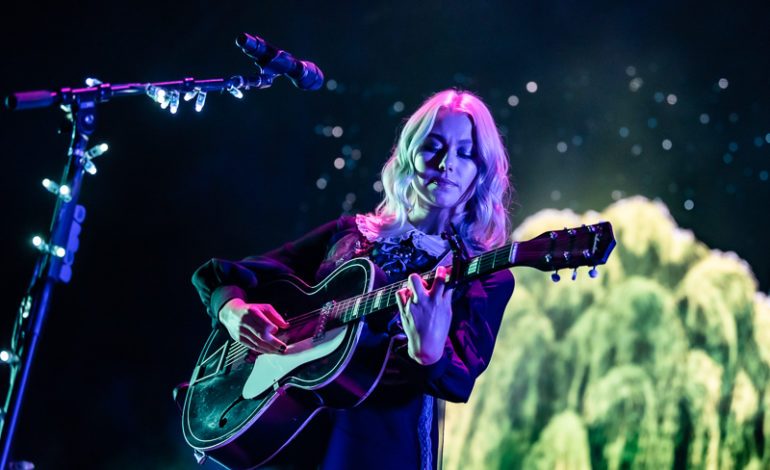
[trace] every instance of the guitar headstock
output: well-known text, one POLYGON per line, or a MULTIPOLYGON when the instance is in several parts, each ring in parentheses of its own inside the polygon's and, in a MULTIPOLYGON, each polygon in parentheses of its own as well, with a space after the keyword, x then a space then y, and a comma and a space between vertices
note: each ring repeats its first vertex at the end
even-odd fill
MULTIPOLYGON (((595 266, 605 264, 616 243, 611 224, 607 222, 602 222, 597 224, 546 232, 528 241, 518 243, 515 264, 534 268, 544 271, 554 271, 553 280, 558 282, 559 276, 555 273, 561 269, 574 269, 583 266, 593 267, 589 273, 592 278, 596 276, 595 266)), ((573 271, 573 280, 575 275, 573 271)))

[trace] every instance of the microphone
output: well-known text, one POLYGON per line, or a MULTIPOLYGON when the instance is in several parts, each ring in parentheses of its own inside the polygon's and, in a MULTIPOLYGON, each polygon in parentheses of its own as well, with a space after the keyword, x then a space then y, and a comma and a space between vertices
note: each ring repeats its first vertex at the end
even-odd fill
POLYGON ((272 46, 261 38, 243 32, 235 40, 237 46, 248 56, 253 59, 260 68, 269 73, 286 76, 298 88, 305 90, 317 90, 323 85, 324 79, 322 71, 312 62, 298 60, 288 53, 272 46))

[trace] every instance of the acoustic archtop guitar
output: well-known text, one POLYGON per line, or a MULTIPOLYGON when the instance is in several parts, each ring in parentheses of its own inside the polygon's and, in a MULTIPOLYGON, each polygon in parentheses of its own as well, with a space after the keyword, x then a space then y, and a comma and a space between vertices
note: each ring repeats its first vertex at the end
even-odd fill
MULTIPOLYGON (((205 343, 189 382, 182 411, 184 436, 200 461, 209 458, 227 467, 239 469, 254 468, 266 464, 297 436, 314 415, 324 408, 351 408, 362 402, 377 384, 390 354, 392 343, 370 345, 362 334, 364 316, 397 308, 396 292, 405 287, 405 280, 373 290, 374 266, 368 259, 356 258, 341 265, 317 285, 310 286, 294 276, 284 276, 261 284, 249 294, 248 302, 271 303, 290 325, 276 335, 289 346, 283 354, 264 354, 247 361, 247 347, 231 339, 223 328, 216 328, 205 343)), ((553 280, 558 280, 557 270, 591 266, 590 277, 596 277, 596 267, 606 262, 615 245, 615 239, 609 221, 592 225, 548 232, 528 241, 513 243, 468 259, 451 269, 451 282, 462 283, 508 268, 522 266, 553 272, 553 280)), ((436 276, 434 270, 420 276, 429 282, 436 276)))

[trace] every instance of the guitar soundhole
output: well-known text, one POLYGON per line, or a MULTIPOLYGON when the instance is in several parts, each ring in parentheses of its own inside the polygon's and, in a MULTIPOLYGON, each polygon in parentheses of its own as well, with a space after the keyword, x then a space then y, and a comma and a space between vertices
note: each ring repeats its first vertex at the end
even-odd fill
POLYGON ((227 424, 228 420, 226 416, 232 408, 236 406, 239 403, 244 400, 243 396, 241 395, 235 400, 225 409, 220 417, 219 421, 219 425, 221 429, 223 427, 227 424))

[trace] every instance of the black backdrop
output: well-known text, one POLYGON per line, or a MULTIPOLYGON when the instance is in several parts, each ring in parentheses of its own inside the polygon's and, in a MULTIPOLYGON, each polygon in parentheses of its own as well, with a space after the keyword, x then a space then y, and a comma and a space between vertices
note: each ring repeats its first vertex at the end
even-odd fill
MULTIPOLYGON (((81 85, 89 75, 113 83, 227 76, 252 72, 252 64, 232 43, 239 32, 250 32, 320 66, 338 85, 303 93, 281 79, 270 89, 248 93, 243 100, 212 95, 199 115, 188 102, 173 116, 145 98, 121 98, 100 107, 95 142, 107 141, 112 149, 97 161, 98 175, 86 179, 81 200, 88 210, 71 284, 57 288, 17 434, 16 455, 48 468, 83 466, 106 468, 194 468, 169 394, 174 384, 187 378, 210 325, 188 280, 194 269, 211 256, 236 258, 266 250, 344 212, 369 211, 380 199, 373 186, 402 121, 429 94, 452 85, 476 91, 489 103, 505 135, 519 201, 513 224, 545 207, 601 210, 619 197, 639 194, 665 202, 678 223, 713 248, 735 251, 751 264, 765 292, 770 284, 770 266, 766 252, 770 146, 767 10, 754 3, 652 1, 621 5, 616 2, 428 2, 189 2, 172 5, 145 3, 18 4, 5 7, 2 32, 3 92, 81 85), (323 135, 336 125, 343 129, 341 138, 323 135), (641 77, 642 87, 634 93, 628 85, 641 77), (347 165, 339 171, 332 162, 343 157, 347 165), (525 89, 531 80, 539 86, 534 94, 525 89)), ((56 133, 62 113, 52 109, 0 114, 2 230, 0 345, 7 345, 16 309, 36 257, 29 240, 47 227, 53 202, 39 180, 59 177, 67 141, 56 133)))

